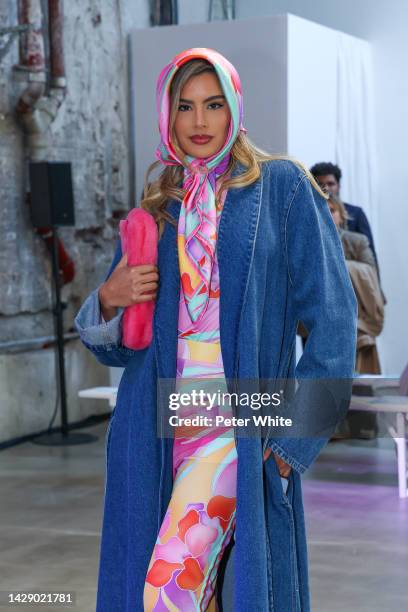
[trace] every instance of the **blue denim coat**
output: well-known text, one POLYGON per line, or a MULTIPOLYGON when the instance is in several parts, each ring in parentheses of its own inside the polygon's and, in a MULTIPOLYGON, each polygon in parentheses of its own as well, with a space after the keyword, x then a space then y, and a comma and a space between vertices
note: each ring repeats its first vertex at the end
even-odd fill
MULTIPOLYGON (((352 378, 355 357, 357 304, 344 261, 340 241, 326 202, 311 185, 306 175, 292 161, 274 160, 263 164, 262 176, 253 185, 228 191, 220 222, 217 246, 220 277, 220 330, 222 354, 226 378, 276 379, 288 376, 305 377, 352 378), (298 320, 302 320, 309 332, 305 350, 295 369, 295 339, 298 320)), ((138 612, 143 610, 144 580, 154 544, 172 492, 172 439, 159 439, 156 432, 157 378, 175 378, 176 370, 178 307, 180 282, 175 227, 168 223, 159 244, 159 289, 155 308, 153 341, 147 349, 134 351, 120 345, 122 311, 110 322, 100 324, 97 289, 88 297, 75 319, 84 344, 103 365, 125 367, 107 438, 107 468, 97 604, 97 612, 138 612)), ((328 438, 267 438, 237 438, 238 473, 233 585, 233 610, 237 612, 306 612, 310 611, 306 541, 300 475, 310 466, 326 443, 328 438), (267 445, 292 466, 288 489, 284 492, 274 458, 263 463, 263 452, 267 445)), ((180 209, 180 202, 169 201, 167 209, 177 221, 180 209)), ((121 256, 119 242, 108 277, 121 256)), ((238 164, 233 175, 243 170, 238 164)))

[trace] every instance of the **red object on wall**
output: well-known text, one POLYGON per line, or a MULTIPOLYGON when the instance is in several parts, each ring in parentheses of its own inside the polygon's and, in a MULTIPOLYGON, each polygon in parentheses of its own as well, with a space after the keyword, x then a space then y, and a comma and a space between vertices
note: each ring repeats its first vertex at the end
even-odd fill
MULTIPOLYGON (((58 250, 59 272, 62 277, 64 285, 72 281, 75 276, 75 264, 67 252, 61 239, 58 238, 57 245, 58 243, 58 250)), ((43 228, 39 228, 35 231, 41 235, 45 242, 49 252, 52 253, 53 231, 51 227, 45 227, 43 228)))

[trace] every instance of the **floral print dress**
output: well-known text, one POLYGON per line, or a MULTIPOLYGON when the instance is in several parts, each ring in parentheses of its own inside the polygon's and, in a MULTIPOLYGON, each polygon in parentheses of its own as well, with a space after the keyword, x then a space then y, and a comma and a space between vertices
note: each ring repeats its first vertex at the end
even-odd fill
MULTIPOLYGON (((174 439, 173 462, 174 482, 172 496, 155 545, 147 573, 144 596, 145 611, 164 612, 217 610, 213 598, 218 569, 223 553, 233 534, 235 522, 237 458, 233 429, 225 427, 190 427, 176 426, 174 439)), ((180 291, 176 390, 181 393, 183 386, 193 379, 215 378, 217 383, 213 390, 227 391, 220 344, 219 311, 220 289, 217 256, 216 252, 211 277, 209 301, 204 315, 198 323, 192 323, 184 299, 183 290, 180 291)), ((228 417, 231 409, 222 406, 211 409, 211 416, 222 413, 228 417)), ((217 214, 217 231, 226 194, 224 191, 217 214)), ((182 416, 188 416, 196 408, 182 407, 182 416)))

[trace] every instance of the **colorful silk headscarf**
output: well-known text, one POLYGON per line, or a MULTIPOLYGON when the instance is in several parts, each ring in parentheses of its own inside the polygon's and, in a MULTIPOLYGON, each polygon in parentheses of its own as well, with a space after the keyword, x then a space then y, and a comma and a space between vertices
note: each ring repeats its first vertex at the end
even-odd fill
POLYGON ((240 131, 246 131, 243 125, 243 104, 240 78, 235 68, 228 60, 215 50, 204 48, 193 48, 184 51, 176 56, 161 72, 157 84, 156 96, 161 140, 155 155, 165 165, 184 165, 184 178, 183 187, 186 191, 181 207, 178 225, 178 254, 182 287, 187 308, 193 322, 199 322, 208 305, 211 275, 217 236, 215 195, 216 189, 216 178, 227 169, 230 158, 230 151, 240 131), (231 118, 227 139, 222 149, 212 156, 204 159, 187 156, 184 161, 179 158, 170 139, 170 84, 177 70, 185 63, 194 59, 205 59, 214 67, 230 110, 231 118))

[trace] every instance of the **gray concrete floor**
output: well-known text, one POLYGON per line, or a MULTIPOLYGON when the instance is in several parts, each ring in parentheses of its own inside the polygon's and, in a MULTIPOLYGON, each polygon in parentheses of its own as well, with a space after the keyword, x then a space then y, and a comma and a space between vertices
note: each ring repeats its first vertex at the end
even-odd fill
MULTIPOLYGON (((408 609, 408 500, 398 500, 395 455, 391 441, 382 440, 371 442, 342 442, 330 443, 304 477, 304 496, 308 535, 313 612, 401 612, 408 609)), ((95 602, 104 482, 104 448, 106 423, 88 430, 100 437, 97 443, 63 448, 38 446, 28 443, 0 452, 0 591, 18 590, 69 591, 76 593, 76 611, 89 612, 95 610, 95 602)), ((26 610, 27 606, 0 606, 0 610, 26 610)), ((47 610, 62 610, 62 607, 46 606, 47 610)))
MULTIPOLYGON (((41 609, 61 611, 71 609, 81 612, 95 611, 96 588, 104 483, 104 439, 106 427, 105 423, 86 431, 100 436, 96 443, 65 447, 53 447, 39 446, 29 442, 0 452, 0 488, 1 492, 0 513, 0 591, 19 590, 49 591, 53 592, 70 591, 76 593, 76 608, 47 605, 41 609)), ((28 606, 13 606, 6 608, 18 612, 28 606)))
POLYGON ((389 439, 380 439, 373 441, 353 441, 329 443, 315 463, 305 475, 303 489, 309 544, 310 574, 313 612, 400 612, 408 610, 408 499, 402 500, 398 499, 395 444, 389 439))

